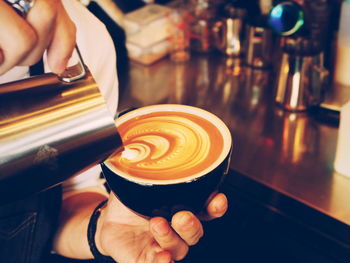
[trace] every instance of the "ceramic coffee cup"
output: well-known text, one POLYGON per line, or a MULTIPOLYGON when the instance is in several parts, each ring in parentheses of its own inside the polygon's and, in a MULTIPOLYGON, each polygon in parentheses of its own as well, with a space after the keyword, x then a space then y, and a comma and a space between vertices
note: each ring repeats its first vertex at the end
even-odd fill
POLYGON ((229 130, 222 120, 211 113, 196 107, 181 105, 166 104, 143 107, 133 110, 115 120, 125 148, 124 152, 116 154, 102 164, 102 170, 109 186, 122 203, 135 212, 146 217, 161 216, 169 218, 180 210, 187 210, 197 213, 201 211, 216 191, 218 187, 228 170, 232 145, 232 138, 229 130))

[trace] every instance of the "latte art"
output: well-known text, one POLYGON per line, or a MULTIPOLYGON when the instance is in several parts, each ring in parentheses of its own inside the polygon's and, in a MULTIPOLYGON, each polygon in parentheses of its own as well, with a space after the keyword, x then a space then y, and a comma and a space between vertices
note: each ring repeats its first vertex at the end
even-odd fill
POLYGON ((109 159, 109 162, 118 170, 132 176, 146 179, 165 180, 182 178, 193 175, 208 168, 218 157, 222 151, 223 147, 223 139, 221 134, 217 127, 205 119, 188 113, 180 112, 157 112, 144 115, 128 120, 120 125, 118 129, 122 137, 125 151, 116 155, 109 159))
POLYGON ((110 189, 126 207, 140 215, 147 217, 163 217, 170 221, 174 214, 182 210, 188 210, 195 214, 200 213, 212 196, 218 189, 229 169, 231 152, 233 146, 230 130, 222 120, 213 114, 200 108, 186 105, 172 104, 158 104, 131 110, 123 114, 116 119, 116 126, 123 141, 124 151, 116 153, 101 164, 102 170, 110 189))

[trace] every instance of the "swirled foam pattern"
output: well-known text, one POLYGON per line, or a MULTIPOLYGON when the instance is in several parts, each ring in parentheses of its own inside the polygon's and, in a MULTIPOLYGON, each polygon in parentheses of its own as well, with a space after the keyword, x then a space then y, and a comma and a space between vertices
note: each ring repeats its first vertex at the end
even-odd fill
POLYGON ((122 123, 118 128, 123 140, 125 151, 114 156, 109 160, 115 168, 128 174, 140 178, 161 180, 176 179, 193 175, 207 168, 217 159, 221 152, 223 147, 223 139, 221 134, 217 127, 203 118, 191 114, 179 112, 157 112, 134 118, 122 123))

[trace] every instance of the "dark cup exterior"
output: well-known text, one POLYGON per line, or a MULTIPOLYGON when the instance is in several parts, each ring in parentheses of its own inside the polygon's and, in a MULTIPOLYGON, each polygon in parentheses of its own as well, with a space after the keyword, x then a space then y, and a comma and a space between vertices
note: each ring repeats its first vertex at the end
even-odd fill
POLYGON ((141 216, 150 217, 161 216, 170 220, 175 213, 182 210, 187 210, 196 214, 200 212, 213 195, 217 192, 218 188, 228 171, 230 159, 231 151, 229 152, 222 162, 218 166, 208 173, 200 177, 193 180, 180 183, 163 185, 159 184, 143 184, 130 181, 116 174, 113 170, 109 168, 110 164, 106 163, 102 164, 102 171, 111 190, 123 204, 141 216))

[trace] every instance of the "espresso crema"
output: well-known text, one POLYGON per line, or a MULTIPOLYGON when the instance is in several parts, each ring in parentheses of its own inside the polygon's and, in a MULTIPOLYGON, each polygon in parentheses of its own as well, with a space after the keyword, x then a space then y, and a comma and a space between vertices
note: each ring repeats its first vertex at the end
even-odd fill
POLYGON ((119 175, 125 174, 134 177, 153 180, 169 180, 190 177, 208 169, 223 155, 224 147, 224 138, 217 124, 210 121, 204 116, 185 112, 175 111, 158 111, 144 114, 127 119, 127 114, 121 117, 119 121, 118 128, 122 138, 125 149, 124 152, 112 156, 108 161, 113 167, 119 175))

